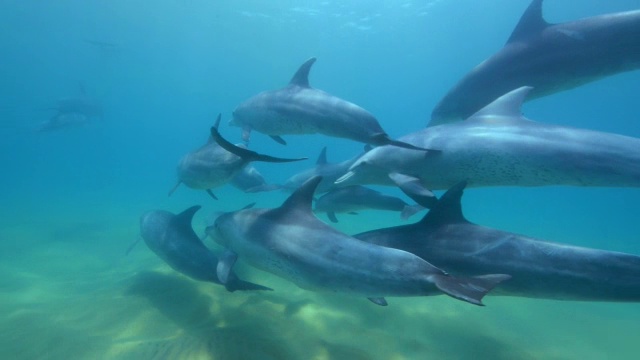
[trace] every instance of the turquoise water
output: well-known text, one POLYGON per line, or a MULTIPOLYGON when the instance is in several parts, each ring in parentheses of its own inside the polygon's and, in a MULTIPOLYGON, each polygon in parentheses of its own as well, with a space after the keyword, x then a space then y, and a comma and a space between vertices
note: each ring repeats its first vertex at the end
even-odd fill
MULTIPOLYGON (((503 45, 529 0, 370 1, 366 2, 235 1, 226 5, 204 0, 123 1, 21 1, 2 1, 0 13, 3 64, 0 68, 0 155, 2 161, 0 227, 0 358, 33 359, 600 359, 636 358, 640 319, 638 304, 571 302, 486 296, 484 309, 445 297, 389 298, 389 307, 378 307, 363 299, 307 292, 270 275, 246 267, 239 269, 243 277, 276 289, 268 293, 227 293, 222 287, 191 280, 173 271, 141 243, 125 256, 126 248, 139 238, 139 215, 152 208, 178 212, 194 204, 204 205, 193 224, 199 234, 214 211, 236 209, 256 200, 261 207, 277 206, 286 196, 281 192, 248 195, 229 187, 215 189, 220 201, 182 186, 169 198, 166 193, 175 184, 175 164, 183 154, 203 144, 216 114, 222 112, 224 125, 237 104, 260 91, 283 86, 306 58, 317 56, 310 84, 356 103, 371 111, 393 137, 423 128, 435 103, 463 74, 503 45), (106 107, 104 120, 54 133, 35 133, 31 130, 52 115, 48 109, 60 98, 79 95, 79 83, 106 107), (99 47, 86 40, 113 43, 114 47, 99 47)), ((550 187, 533 189, 495 188, 466 190, 463 203, 466 216, 475 223, 562 243, 640 254, 637 213, 640 205, 639 189, 550 187)), ((523 111, 530 119, 640 137, 637 97, 640 71, 620 75, 525 104, 523 111)), ((252 148, 271 155, 314 158, 326 144, 330 162, 347 159, 362 150, 361 144, 319 136, 289 137, 286 149, 260 133, 252 135, 252 148)), ((638 0, 586 1, 554 0, 544 4, 546 19, 552 22, 638 8, 638 0)), ((396 213, 363 212, 358 216, 342 215, 337 227, 348 234, 402 223, 396 213)), ((313 164, 311 159, 304 163, 255 165, 274 184, 313 164)), ((223 125, 221 131, 228 139, 239 139, 240 130, 223 125)))

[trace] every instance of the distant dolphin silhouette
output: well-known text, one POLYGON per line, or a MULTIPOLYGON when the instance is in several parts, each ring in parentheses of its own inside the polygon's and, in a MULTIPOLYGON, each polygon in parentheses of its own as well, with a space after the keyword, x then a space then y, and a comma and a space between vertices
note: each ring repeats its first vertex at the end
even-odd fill
POLYGON ((542 17, 542 0, 533 0, 515 28, 505 46, 498 52, 478 65, 452 88, 437 105, 432 113, 430 125, 436 125, 457 120, 465 119, 500 96, 510 91, 523 86, 530 86, 534 88, 527 98, 529 100, 576 87, 618 73, 638 69, 640 65, 640 10, 602 15, 558 24, 549 24, 542 17))
POLYGON ((422 220, 414 224, 375 230, 353 235, 357 239, 374 244, 408 251, 454 275, 465 276, 480 273, 507 273, 513 277, 499 286, 492 294, 499 295, 566 300, 640 302, 640 256, 547 242, 521 235, 473 224, 466 220, 462 213, 461 198, 465 185, 464 181, 448 190, 422 220))
POLYGON ((272 209, 248 209, 220 215, 206 232, 217 242, 227 248, 218 265, 218 278, 224 283, 238 256, 251 265, 293 282, 303 289, 318 291, 337 292, 365 297, 379 305, 387 305, 384 296, 423 296, 443 294, 477 305, 482 305, 481 300, 486 293, 511 276, 498 274, 459 278, 451 276, 416 256, 405 251, 369 244, 353 238, 336 230, 320 221, 312 212, 311 204, 314 192, 322 178, 314 177, 293 193, 280 207, 272 209))
POLYGON ((287 86, 281 89, 262 92, 241 103, 233 113, 233 118, 230 124, 241 127, 243 131, 243 140, 248 143, 251 131, 254 130, 268 135, 281 144, 287 144, 279 135, 294 134, 306 134, 321 133, 325 135, 350 139, 373 145, 384 145, 388 144, 406 148, 419 149, 415 146, 391 139, 372 114, 357 105, 317 89, 310 87, 308 78, 309 72, 316 59, 312 58, 301 65, 287 86))

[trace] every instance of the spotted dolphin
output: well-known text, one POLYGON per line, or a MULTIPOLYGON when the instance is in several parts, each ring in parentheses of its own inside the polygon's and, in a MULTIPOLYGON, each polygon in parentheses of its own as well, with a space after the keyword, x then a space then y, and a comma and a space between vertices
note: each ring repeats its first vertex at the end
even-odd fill
POLYGON ((447 191, 425 217, 418 223, 365 232, 353 236, 369 243, 408 251, 452 274, 463 276, 480 273, 507 273, 513 277, 491 293, 497 295, 566 300, 640 302, 640 256, 548 242, 521 235, 473 224, 464 217, 461 205, 461 199, 465 185, 463 181, 447 191))
POLYGON ((496 274, 461 278, 453 277, 416 256, 407 252, 366 243, 338 231, 316 218, 312 211, 311 201, 321 177, 314 177, 293 193, 280 207, 272 209, 249 209, 220 215, 206 231, 215 241, 227 249, 218 266, 218 276, 223 283, 238 257, 255 267, 289 280, 305 290, 335 292, 365 297, 379 305, 386 305, 385 296, 422 296, 444 294, 477 305, 482 305, 481 300, 485 294, 510 276, 496 274))
POLYGON ((429 127, 400 138, 417 146, 441 148, 441 153, 427 156, 422 152, 385 146, 375 148, 364 155, 353 164, 348 172, 336 181, 343 185, 352 184, 368 184, 395 185, 392 178, 399 175, 415 180, 428 189, 447 189, 465 179, 471 187, 494 186, 542 186, 557 185, 623 187, 640 187, 640 139, 614 134, 534 122, 521 115, 520 107, 531 88, 523 87, 500 97, 465 121, 429 127))
POLYGON ((212 198, 217 199, 211 189, 225 184, 238 175, 247 164, 253 161, 276 162, 289 162, 303 160, 307 158, 289 159, 272 157, 254 152, 240 146, 233 145, 221 137, 218 130, 222 115, 218 115, 215 125, 211 129, 211 135, 206 144, 194 151, 185 155, 179 162, 177 169, 178 183, 169 191, 170 196, 180 184, 184 184, 191 188, 206 190, 212 198))
POLYGON ((533 99, 576 87, 618 73, 634 70, 640 68, 640 10, 601 15, 553 25, 545 21, 542 15, 542 0, 533 0, 515 28, 505 46, 495 54, 478 65, 460 80, 444 97, 433 110, 430 125, 436 125, 457 120, 465 119, 506 92, 524 86, 531 86, 535 89, 528 95, 527 100, 533 99))
MULTIPOLYGON (((140 219, 140 227, 141 235, 147 246, 173 269, 195 280, 204 281, 220 284, 216 272, 218 260, 215 254, 208 249, 193 231, 191 224, 194 214, 199 210, 201 206, 193 206, 176 215, 167 211, 161 210, 150 211, 142 215, 140 219)), ((263 286, 240 280, 235 274, 231 273, 225 284, 226 289, 231 292, 237 290, 270 290, 263 286)))
POLYGON ((317 58, 309 58, 297 71, 287 86, 280 89, 262 92, 242 102, 233 113, 233 118, 230 124, 241 127, 243 131, 243 140, 248 143, 251 131, 254 130, 268 135, 281 144, 287 144, 279 135, 296 134, 309 134, 320 133, 330 136, 350 139, 372 145, 385 145, 389 144, 401 147, 417 149, 415 146, 391 139, 372 114, 357 105, 317 89, 310 87, 308 78, 309 72, 317 58))
POLYGON ((332 222, 337 223, 336 213, 354 213, 360 210, 374 209, 400 212, 401 217, 404 221, 419 211, 426 209, 423 206, 415 204, 411 205, 399 198, 394 196, 384 194, 378 191, 363 186, 355 185, 335 188, 319 197, 315 203, 315 212, 325 212, 332 222))

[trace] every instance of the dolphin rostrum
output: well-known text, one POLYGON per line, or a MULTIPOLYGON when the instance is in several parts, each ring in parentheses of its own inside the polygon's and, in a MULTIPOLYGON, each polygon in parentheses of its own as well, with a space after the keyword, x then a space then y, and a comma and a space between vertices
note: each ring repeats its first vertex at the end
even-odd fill
POLYGON ((315 212, 325 212, 332 222, 337 223, 336 213, 353 213, 359 210, 375 209, 380 210, 396 211, 400 212, 402 220, 405 220, 425 208, 420 205, 410 205, 401 199, 393 196, 387 195, 372 189, 363 186, 353 185, 334 189, 319 197, 315 204, 315 212))
MULTIPOLYGON (((199 210, 201 206, 193 206, 176 215, 166 211, 160 210, 149 211, 141 216, 140 223, 141 235, 147 246, 173 269, 193 279, 221 284, 217 277, 216 270, 218 262, 216 255, 207 248, 194 232, 191 226, 193 216, 199 210)), ((240 280, 235 274, 231 273, 224 285, 228 291, 243 290, 271 290, 263 286, 240 280)))
POLYGON ((467 221, 462 212, 461 197, 466 184, 462 182, 449 189, 422 220, 414 224, 369 231, 353 236, 369 243, 408 251, 452 274, 463 276, 480 273, 507 273, 513 277, 496 289, 492 294, 499 295, 568 300, 636 302, 640 300, 640 257, 634 255, 547 242, 521 235, 477 225, 467 221))
POLYGON ((177 169, 178 183, 169 191, 170 196, 181 183, 195 189, 205 189, 213 198, 218 199, 210 189, 221 186, 232 180, 248 163, 253 161, 274 162, 289 162, 303 160, 307 158, 290 159, 278 158, 257 153, 230 143, 221 137, 218 131, 221 115, 218 115, 215 125, 211 129, 211 136, 206 144, 200 148, 184 156, 179 162, 177 169))
MULTIPOLYGON (((400 138, 417 146, 441 148, 441 153, 424 156, 424 152, 386 146, 374 148, 357 160, 346 174, 335 182, 343 184, 370 184, 393 185, 400 176, 415 180, 428 189, 447 189, 463 180, 468 180, 469 186, 543 186, 554 185, 636 187, 640 186, 640 139, 614 134, 540 123, 529 120, 521 115, 520 106, 531 88, 523 87, 504 95, 482 109, 465 121, 429 127, 400 138)), ((405 191, 409 196, 413 191, 405 191)))
POLYGON ((640 10, 601 15, 558 24, 549 24, 542 17, 542 0, 533 0, 515 28, 505 46, 498 52, 478 65, 465 76, 445 95, 432 112, 430 125, 465 119, 503 94, 525 85, 535 87, 526 100, 533 99, 576 87, 617 73, 634 70, 640 68, 640 10))
POLYGON ((218 265, 218 278, 224 283, 238 256, 253 266, 291 281, 303 289, 344 293, 368 298, 377 305, 386 305, 385 296, 421 296, 443 294, 481 306, 482 296, 510 276, 497 274, 460 278, 450 276, 418 257, 407 252, 366 243, 338 231, 321 221, 313 214, 311 204, 314 192, 321 178, 315 176, 293 193, 280 207, 272 209, 248 209, 220 215, 207 232, 214 240, 228 249, 218 265))
POLYGON ((243 128, 243 140, 248 143, 251 131, 254 130, 268 135, 281 144, 287 144, 279 135, 320 133, 330 136, 350 139, 373 145, 385 145, 389 144, 405 148, 418 149, 417 147, 390 138, 372 114, 357 105, 317 89, 310 87, 308 78, 309 72, 317 58, 309 58, 297 71, 287 86, 280 89, 262 92, 246 100, 237 107, 233 113, 233 118, 230 124, 243 128))

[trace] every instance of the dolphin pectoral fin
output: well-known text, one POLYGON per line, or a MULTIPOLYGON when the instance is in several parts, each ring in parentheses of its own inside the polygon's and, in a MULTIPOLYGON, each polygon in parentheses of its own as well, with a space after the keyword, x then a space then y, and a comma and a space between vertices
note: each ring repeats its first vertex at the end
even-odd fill
POLYGON ((481 301, 484 296, 501 282, 510 279, 511 275, 499 274, 486 275, 466 278, 462 277, 456 277, 445 275, 433 275, 433 281, 436 287, 448 295, 457 299, 465 301, 478 306, 484 306, 481 301))
POLYGON ((213 193, 211 189, 206 189, 206 191, 213 199, 218 200, 217 196, 213 193))
POLYGON ((373 298, 375 297, 369 297, 368 300, 369 300, 375 304, 381 306, 388 306, 388 304, 384 297, 379 297, 373 298))
POLYGON ((170 196, 174 193, 181 183, 181 181, 178 181, 170 190, 168 193, 168 196, 170 196))
POLYGON ((236 253, 232 251, 227 249, 222 254, 218 260, 216 271, 218 279, 224 285, 228 284, 233 266, 235 263, 238 257, 236 253))
POLYGON ((403 209, 400 214, 402 220, 407 220, 412 216, 418 212, 419 212, 425 209, 425 207, 418 204, 414 204, 416 205, 405 205, 403 209))
POLYGON ((140 237, 130 245, 125 252, 125 256, 129 255, 129 254, 140 241, 141 239, 141 237, 140 237))
POLYGON ((276 135, 270 135, 271 138, 275 141, 283 145, 287 145, 286 141, 281 137, 276 135))
POLYGON ((427 208, 431 208, 437 204, 437 198, 431 191, 424 187, 418 178, 404 174, 393 172, 388 175, 391 180, 395 183, 398 188, 417 203, 427 208))
POLYGON ((327 216, 331 222, 336 223, 338 223, 338 220, 335 214, 335 212, 327 212, 327 216))
POLYGON ((419 147, 402 141, 391 139, 388 134, 384 133, 379 133, 371 136, 371 144, 379 146, 386 145, 391 145, 402 148, 420 151, 440 151, 436 150, 419 147))

